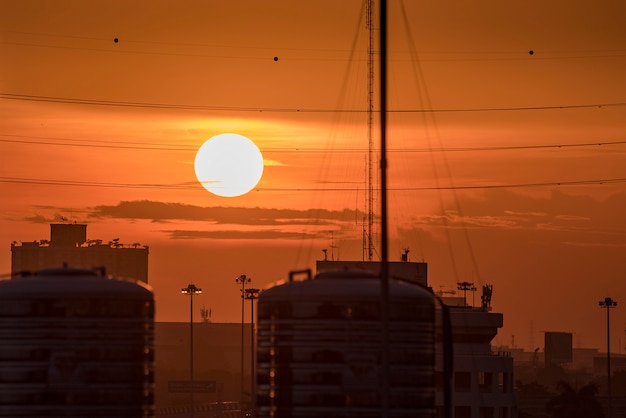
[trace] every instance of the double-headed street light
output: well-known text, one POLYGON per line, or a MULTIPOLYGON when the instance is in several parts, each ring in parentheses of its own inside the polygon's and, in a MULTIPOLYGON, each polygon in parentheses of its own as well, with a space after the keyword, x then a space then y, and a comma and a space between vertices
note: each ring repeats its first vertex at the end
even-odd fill
POLYGON ((251 383, 250 387, 251 405, 251 409, 253 412, 253 417, 256 416, 255 409, 255 343, 254 311, 254 300, 259 298, 260 289, 251 288, 245 289, 245 298, 251 301, 251 306, 251 372, 251 383))
POLYGON ((236 284, 241 284, 241 360, 240 371, 241 375, 240 396, 240 403, 243 403, 244 383, 244 309, 245 287, 246 284, 251 282, 251 278, 247 277, 244 273, 235 279, 236 284))
POLYGON ((190 393, 191 413, 191 417, 193 418, 194 414, 194 385, 193 362, 193 297, 194 295, 202 293, 202 289, 198 288, 194 284, 190 284, 185 288, 181 288, 181 293, 185 294, 190 296, 190 393))
POLYGON ((611 308, 615 308, 617 306, 617 302, 608 297, 603 300, 599 301, 599 306, 606 309, 607 315, 607 379, 608 401, 608 418, 611 418, 611 378, 610 355, 610 319, 609 312, 611 308))

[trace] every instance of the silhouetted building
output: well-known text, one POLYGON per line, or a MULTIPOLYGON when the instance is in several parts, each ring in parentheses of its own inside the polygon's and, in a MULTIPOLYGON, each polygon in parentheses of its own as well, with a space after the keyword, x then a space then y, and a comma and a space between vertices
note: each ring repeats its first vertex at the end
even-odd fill
MULTIPOLYGON (((517 398, 514 389, 514 363, 510 351, 492 351, 491 342, 503 324, 503 314, 490 312, 481 308, 453 306, 450 309, 450 318, 452 327, 454 367, 452 387, 452 405, 455 418, 493 417, 510 418, 517 418, 517 398)), ((443 392, 437 392, 438 416, 442 417, 443 392)), ((442 361, 439 357, 437 370, 442 370, 442 361)), ((451 298, 455 305, 458 298, 451 298)), ((448 298, 442 298, 446 305, 448 298)))
MULTIPOLYGON (((468 306, 464 297, 440 297, 444 304, 449 307, 452 331, 454 371, 452 381, 452 406, 454 418, 496 417, 513 418, 518 417, 517 400, 513 385, 514 362, 510 352, 492 350, 491 343, 498 331, 503 325, 503 314, 491 312, 491 285, 483 288, 483 302, 481 307, 468 306), (487 289, 489 294, 484 294, 487 289)), ((427 287, 427 262, 409 262, 404 255, 401 262, 389 262, 389 276, 427 287)), ((361 270, 379 274, 381 262, 323 260, 316 263, 318 272, 361 270)), ((438 382, 435 395, 436 417, 443 417, 444 411, 443 370, 443 356, 441 344, 435 344, 436 363, 435 370, 438 382)), ((439 334, 436 340, 441 341, 441 316, 439 312, 435 317, 437 321, 435 328, 439 334)), ((355 293, 359 287, 354 287, 355 293)))
MULTIPOLYGON (((194 401, 196 416, 240 417, 240 362, 242 325, 238 323, 195 322, 193 326, 194 360, 194 401)), ((186 322, 156 322, 155 327, 155 403, 157 416, 178 418, 190 416, 190 402, 191 396, 190 379, 190 324, 186 322)), ((249 388, 250 376, 250 323, 245 323, 244 328, 244 354, 245 389, 249 388)))
MULTIPOLYGON (((606 353, 599 353, 599 355, 593 358, 593 363, 594 375, 599 376, 606 376, 608 370, 607 363, 608 359, 606 353)), ((621 372, 626 371, 626 355, 614 353, 612 351, 610 360, 611 362, 611 373, 612 375, 617 372, 621 372)))
MULTIPOLYGON (((427 286, 427 263, 423 262, 395 261, 388 261, 389 276, 397 278, 424 286, 427 286)), ((381 263, 377 262, 361 261, 318 260, 316 263, 316 273, 321 273, 330 271, 355 270, 366 271, 373 274, 379 274, 381 263)))
POLYGON ((105 267, 107 272, 113 276, 137 279, 148 283, 148 246, 137 243, 130 245, 120 243, 118 238, 105 243, 101 240, 88 240, 86 236, 87 224, 50 224, 50 239, 30 242, 21 242, 14 241, 11 245, 12 258, 11 267, 12 275, 27 271, 36 271, 41 269, 65 266, 86 268, 105 267))
POLYGON ((573 359, 573 334, 565 332, 545 332, 544 340, 545 342, 545 367, 555 365, 559 366, 567 363, 571 363, 573 359))
POLYGON ((385 333, 381 332, 385 325, 382 314, 385 301, 381 296, 381 282, 379 276, 368 272, 353 270, 327 271, 305 280, 291 281, 266 290, 259 296, 258 317, 257 417, 378 417, 383 416, 433 418, 435 410, 435 381, 434 358, 435 298, 425 287, 393 278, 389 280, 388 305, 388 320, 385 333), (388 363, 384 363, 383 344, 388 348, 388 363), (389 379, 385 390, 380 388, 385 374, 389 379), (388 398, 389 416, 385 413, 387 405, 388 398))
POLYGON ((26 276, 16 276, 0 282, 0 333, 2 340, 0 352, 0 417, 96 417, 109 418, 152 417, 154 412, 154 346, 154 297, 150 286, 135 280, 126 280, 107 277, 94 270, 61 268, 38 271, 26 276))

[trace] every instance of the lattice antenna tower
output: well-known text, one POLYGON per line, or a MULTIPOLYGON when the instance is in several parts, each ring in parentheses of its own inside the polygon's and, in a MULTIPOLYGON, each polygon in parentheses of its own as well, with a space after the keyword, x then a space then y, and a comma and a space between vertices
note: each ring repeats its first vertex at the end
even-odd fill
POLYGON ((374 216, 374 164, 373 166, 374 154, 373 121, 374 107, 374 25, 373 20, 374 0, 368 0, 366 7, 366 23, 368 34, 368 46, 367 71, 368 87, 367 99, 368 103, 367 122, 368 153, 367 164, 367 230, 364 235, 363 250, 363 259, 367 261, 372 261, 374 252, 373 234, 374 216))

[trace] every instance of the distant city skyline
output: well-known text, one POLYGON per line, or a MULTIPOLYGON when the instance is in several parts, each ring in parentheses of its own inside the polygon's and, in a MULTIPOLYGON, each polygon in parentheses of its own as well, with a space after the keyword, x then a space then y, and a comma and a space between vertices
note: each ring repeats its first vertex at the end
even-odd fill
MULTIPOLYGON (((156 321, 186 321, 188 311, 179 289, 192 282, 204 290, 197 303, 211 308, 215 322, 238 322, 240 295, 234 279, 244 273, 261 289, 288 277, 289 271, 312 267, 326 255, 345 261, 363 258, 363 229, 367 208, 367 124, 366 35, 362 0, 189 2, 173 8, 171 2, 69 1, 32 3, 15 0, 0 3, 0 129, 0 245, 0 274, 10 273, 11 242, 47 239, 48 224, 66 219, 89 225, 88 238, 150 245, 149 282, 156 292, 156 321), (208 138, 227 131, 244 135, 256 144, 265 158, 263 176, 253 192, 227 199, 210 194, 195 179, 194 154, 208 138)), ((626 121, 626 51, 625 4, 606 1, 584 4, 532 1, 517 4, 393 1, 390 6, 389 121, 389 257, 398 262, 407 247, 410 261, 427 261, 432 290, 456 290, 457 282, 493 285, 493 310, 504 314, 504 325, 493 344, 539 345, 544 331, 572 332, 574 346, 605 348, 605 315, 597 303, 608 296, 619 303, 611 314, 612 350, 621 353, 626 342, 626 266, 623 260, 626 247, 626 169, 624 165, 626 121)))

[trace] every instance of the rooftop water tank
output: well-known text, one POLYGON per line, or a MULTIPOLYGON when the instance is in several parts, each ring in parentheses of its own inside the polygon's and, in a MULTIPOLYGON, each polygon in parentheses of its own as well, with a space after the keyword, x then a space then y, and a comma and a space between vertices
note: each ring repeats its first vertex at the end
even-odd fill
POLYGON ((154 294, 146 284, 107 277, 92 270, 60 268, 43 270, 31 275, 0 282, 0 406, 0 417, 152 417, 154 413, 153 399, 154 385, 153 365, 154 361, 154 294))
POLYGON ((361 271, 322 272, 313 279, 293 281, 265 290, 259 297, 258 309, 257 417, 312 418, 382 417, 386 411, 388 417, 434 417, 435 378, 434 373, 435 298, 428 290, 418 285, 393 279, 389 280, 389 297, 388 346, 389 360, 387 412, 383 400, 383 321, 381 317, 381 281, 377 276, 361 271))

